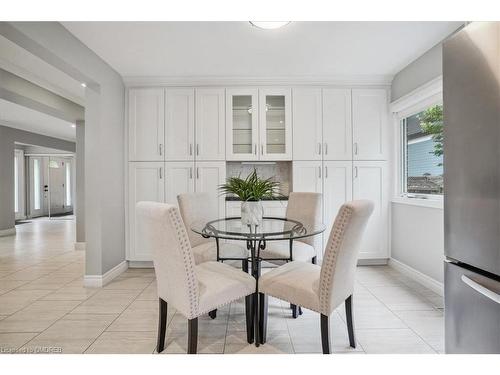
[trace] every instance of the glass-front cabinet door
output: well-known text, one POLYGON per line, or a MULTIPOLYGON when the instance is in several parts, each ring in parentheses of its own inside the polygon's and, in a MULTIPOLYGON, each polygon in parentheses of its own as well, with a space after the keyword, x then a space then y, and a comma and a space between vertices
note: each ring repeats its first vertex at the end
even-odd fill
POLYGON ((258 160, 259 156, 258 101, 258 89, 249 88, 241 89, 226 89, 226 154, 227 160, 258 160))
POLYGON ((260 116, 259 127, 260 143, 258 152, 260 160, 292 160, 292 134, 291 111, 291 89, 269 88, 269 89, 259 89, 259 110, 260 116))

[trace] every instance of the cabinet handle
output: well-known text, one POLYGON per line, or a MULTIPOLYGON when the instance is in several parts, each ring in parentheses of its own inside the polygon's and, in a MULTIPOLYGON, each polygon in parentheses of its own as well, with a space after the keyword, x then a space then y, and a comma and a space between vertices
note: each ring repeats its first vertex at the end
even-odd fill
POLYGON ((261 144, 261 155, 264 155, 264 144, 261 144))
POLYGON ((354 154, 357 155, 358 153, 358 144, 356 141, 354 144, 354 154))
POLYGON ((163 150, 163 144, 159 144, 159 155, 162 156, 163 150))
POLYGON ((190 167, 190 179, 194 178, 193 177, 193 167, 190 167))
POLYGON ((328 153, 328 146, 326 142, 324 144, 324 154, 327 155, 328 153))
POLYGON ((197 167, 196 170, 196 178, 199 179, 199 167, 197 167))
POLYGON ((190 142, 189 147, 189 155, 192 156, 193 152, 193 147, 191 146, 193 146, 190 142))
POLYGON ((328 178, 328 168, 329 167, 325 166, 325 178, 328 178))
POLYGON ((322 177, 321 170, 322 169, 320 165, 318 168, 319 178, 321 178, 322 177))
POLYGON ((254 154, 257 155, 257 144, 254 144, 254 154))
POLYGON ((354 167, 354 173, 355 171, 354 176, 356 179, 358 176, 358 167, 354 167))
POLYGON ((199 144, 196 144, 196 154, 198 157, 199 153, 199 144))
POLYGON ((319 141, 318 146, 318 154, 321 155, 321 144, 319 141))
POLYGON ((160 167, 159 170, 159 178, 162 179, 162 167, 160 167))

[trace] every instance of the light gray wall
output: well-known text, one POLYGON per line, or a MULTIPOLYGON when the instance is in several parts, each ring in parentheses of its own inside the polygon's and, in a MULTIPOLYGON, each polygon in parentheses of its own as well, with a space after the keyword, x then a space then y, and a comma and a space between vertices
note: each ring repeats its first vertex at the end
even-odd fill
POLYGON ((124 115, 125 89, 121 76, 60 24, 56 22, 0 22, 0 34, 74 78, 87 84, 85 103, 85 200, 86 275, 101 275, 125 260, 125 209, 124 198, 125 184, 124 161, 124 115))
POLYGON ((76 242, 85 242, 85 158, 85 134, 84 121, 77 121, 76 124, 76 195, 75 215, 76 219, 76 242))
POLYGON ((15 224, 14 201, 14 156, 15 142, 59 149, 70 152, 75 152, 75 143, 55 138, 29 132, 4 126, 0 126, 0 230, 13 228, 15 224))
POLYGON ((391 100, 393 101, 407 94, 426 83, 442 75, 442 44, 439 43, 395 75, 391 87, 391 100))
POLYGON ((392 240, 391 257, 436 280, 442 283, 443 279, 444 241, 443 209, 423 207, 397 203, 392 203, 392 226, 391 230, 392 234, 392 240))

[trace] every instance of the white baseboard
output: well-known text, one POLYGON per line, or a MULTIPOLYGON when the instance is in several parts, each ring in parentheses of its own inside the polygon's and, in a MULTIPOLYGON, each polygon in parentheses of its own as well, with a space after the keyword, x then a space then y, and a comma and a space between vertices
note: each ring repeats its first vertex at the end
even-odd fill
POLYGON ((115 278, 128 269, 128 265, 127 261, 123 261, 113 268, 102 275, 84 275, 84 287, 92 287, 96 288, 104 286, 110 282, 115 278))
POLYGON ((0 237, 14 235, 16 234, 16 227, 12 227, 12 228, 1 230, 0 231, 0 237))
POLYGON ((152 261, 129 261, 128 264, 129 268, 153 268, 154 266, 152 261))
POLYGON ((376 259, 358 259, 357 265, 360 266, 380 265, 387 265, 388 263, 388 259, 386 258, 378 258, 376 259))
POLYGON ((390 257, 388 265, 404 274, 413 280, 419 283, 438 294, 441 296, 444 296, 444 288, 443 284, 434 279, 411 267, 395 259, 391 258, 390 257))
POLYGON ((85 251, 86 249, 86 242, 75 242, 74 245, 74 249, 78 251, 85 251))

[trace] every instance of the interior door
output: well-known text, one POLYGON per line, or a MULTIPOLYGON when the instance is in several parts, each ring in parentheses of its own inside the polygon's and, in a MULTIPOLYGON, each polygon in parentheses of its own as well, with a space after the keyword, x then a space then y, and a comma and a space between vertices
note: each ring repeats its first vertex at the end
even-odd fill
POLYGON ((151 88, 135 88, 129 90, 128 102, 129 110, 129 116, 128 120, 129 124, 129 161, 162 161, 164 157, 164 108, 165 104, 164 93, 165 89, 151 88))
POLYGON ((323 219, 326 229, 323 235, 324 241, 324 248, 328 240, 333 223, 340 208, 345 202, 352 200, 352 161, 324 161, 324 168, 323 207, 324 211, 323 219))
POLYGON ((384 259, 388 258, 388 231, 387 227, 388 217, 388 207, 387 192, 388 188, 387 179, 387 169, 386 162, 372 161, 354 161, 353 166, 354 173, 353 180, 353 199, 367 199, 374 202, 374 210, 369 220, 361 243, 359 259, 384 259))
POLYGON ((323 89, 323 160, 352 160, 352 132, 351 109, 351 89, 323 89))
POLYGON ((388 146, 386 142, 388 127, 388 110, 387 91, 384 89, 352 89, 352 96, 353 150, 353 158, 356 160, 387 160, 387 152, 388 146))
POLYGON ((259 89, 259 112, 260 160, 292 160, 292 135, 291 112, 291 89, 269 88, 266 89, 259 89))
POLYGON ((165 186, 166 202, 171 204, 178 205, 177 197, 179 194, 186 193, 191 193, 195 191, 194 178, 194 162, 166 162, 166 175, 165 186))
POLYGON ((30 217, 35 217, 44 215, 44 182, 43 157, 37 157, 29 156, 29 170, 30 204, 30 217))
POLYGON ((322 112, 322 96, 321 89, 317 88, 294 88, 292 92, 293 132, 293 160, 322 160, 322 142, 323 137, 322 112))
POLYGON ((165 159, 168 161, 177 161, 194 160, 194 119, 195 115, 194 108, 194 89, 186 88, 170 88, 166 90, 165 139, 165 159))
POLYGON ((213 211, 217 218, 225 217, 225 196, 221 196, 218 187, 226 181, 226 169, 225 162, 196 162, 196 179, 195 188, 196 192, 205 192, 210 194, 217 203, 217 207, 214 207, 213 211))
POLYGON ((237 89, 233 88, 226 90, 226 160, 259 160, 258 148, 259 146, 258 111, 258 89, 248 88, 237 89))
POLYGON ((129 201, 128 210, 129 232, 129 259, 137 261, 149 261, 153 258, 150 249, 144 248, 143 244, 137 242, 136 209, 136 203, 140 201, 146 201, 165 202, 165 189, 164 166, 164 162, 129 162, 129 201))
POLYGON ((223 88, 198 88, 196 91, 196 107, 195 136, 196 145, 195 148, 196 160, 225 160, 225 149, 226 145, 225 138, 225 93, 223 88))

